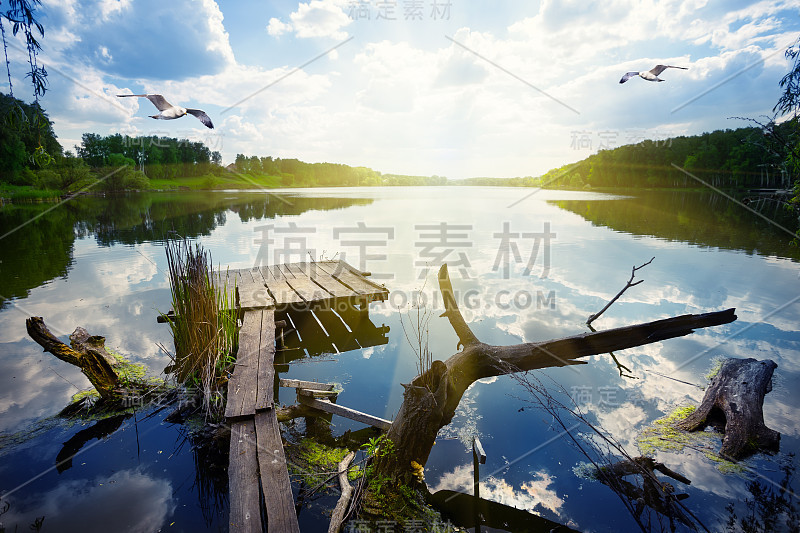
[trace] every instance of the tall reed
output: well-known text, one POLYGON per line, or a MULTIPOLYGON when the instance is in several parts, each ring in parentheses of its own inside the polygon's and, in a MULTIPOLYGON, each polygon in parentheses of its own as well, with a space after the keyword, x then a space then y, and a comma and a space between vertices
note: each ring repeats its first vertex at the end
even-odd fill
POLYGON ((418 373, 417 379, 421 379, 421 383, 432 392, 435 392, 435 379, 428 372, 431 368, 433 361, 433 356, 429 346, 429 323, 432 316, 432 309, 428 308, 424 300, 424 287, 417 292, 418 296, 412 305, 412 309, 407 314, 408 326, 406 326, 404 318, 400 313, 400 321, 405 337, 416 357, 416 365, 418 373))
POLYGON ((170 355, 173 360, 172 370, 178 382, 199 389, 202 393, 206 413, 210 413, 214 407, 219 407, 222 398, 221 387, 227 380, 227 370, 233 360, 237 338, 237 323, 232 293, 235 288, 228 288, 226 280, 227 276, 220 272, 214 273, 210 253, 204 250, 200 244, 191 244, 185 239, 172 238, 167 241, 166 250, 174 314, 168 321, 173 335, 175 353, 170 355))

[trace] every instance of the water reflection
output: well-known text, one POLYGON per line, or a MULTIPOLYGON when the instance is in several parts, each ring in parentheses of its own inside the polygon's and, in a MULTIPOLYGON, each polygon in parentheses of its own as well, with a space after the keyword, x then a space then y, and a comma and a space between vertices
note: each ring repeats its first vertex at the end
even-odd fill
POLYGON ((787 248, 787 241, 792 239, 793 232, 779 227, 792 228, 798 222, 791 213, 779 211, 769 214, 773 224, 753 215, 739 204, 719 194, 708 192, 660 191, 637 191, 634 196, 609 201, 553 200, 554 205, 579 215, 595 225, 607 226, 617 231, 637 235, 650 235, 671 241, 680 241, 699 245, 795 259, 800 258, 800 251, 796 248, 787 248), (720 231, 721 226, 725 227, 726 231, 720 231))
POLYGON ((4 306, 10 298, 25 298, 30 290, 58 277, 66 277, 73 262, 75 240, 92 236, 101 247, 123 244, 132 245, 148 242, 162 242, 172 230, 188 238, 210 234, 215 228, 226 225, 228 213, 235 213, 242 222, 273 219, 277 216, 296 216, 311 210, 334 210, 356 205, 367 205, 373 200, 361 198, 318 198, 279 194, 249 193, 236 194, 183 192, 151 194, 145 193, 77 198, 60 205, 21 205, 11 204, 0 209, 0 233, 3 237, 0 249, 0 300, 4 306))
POLYGON ((1 517, 7 530, 25 530, 39 517, 44 516, 44 531, 73 531, 105 533, 114 530, 141 533, 152 533, 165 525, 167 517, 174 512, 176 504, 172 496, 173 490, 171 482, 166 479, 153 477, 135 469, 131 469, 89 479, 77 479, 60 483, 51 489, 22 499, 11 498, 9 511, 1 517))
MULTIPOLYGON (((546 510, 558 517, 564 502, 550 487, 553 483, 553 477, 546 471, 534 472, 531 478, 516 487, 504 479, 491 476, 482 478, 480 482, 480 493, 483 498, 516 508, 532 511, 539 511, 546 510)), ((448 489, 468 493, 472 493, 473 483, 473 472, 471 464, 465 464, 443 474, 439 479, 436 484, 430 487, 431 492, 448 489)))
MULTIPOLYGON (((258 256, 258 226, 315 228, 305 246, 372 271, 393 291, 387 303, 373 303, 363 336, 348 320, 340 320, 348 334, 315 352, 332 354, 291 364, 285 377, 343 384, 340 403, 391 420, 402 400, 402 385, 416 376, 415 359, 400 327, 399 312, 409 311, 410 295, 424 285, 417 262, 425 243, 416 225, 471 225, 464 250, 470 262, 467 279, 452 271, 454 288, 466 297, 458 302, 476 335, 487 343, 502 345, 556 338, 586 331, 582 323, 622 287, 633 266, 657 256, 641 275, 646 281, 628 292, 595 323, 598 330, 677 315, 735 307, 739 320, 733 324, 615 354, 637 379, 623 379, 609 356, 595 356, 581 369, 546 369, 568 392, 582 395, 581 408, 623 442, 634 456, 636 431, 680 405, 702 399, 702 387, 713 356, 770 358, 778 362, 773 389, 764 403, 765 424, 781 432, 783 452, 800 451, 799 400, 794 390, 800 379, 800 304, 791 301, 798 296, 798 250, 749 214, 738 217, 731 207, 692 195, 603 200, 604 194, 543 191, 508 209, 519 197, 519 190, 460 188, 343 190, 294 192, 286 197, 294 206, 249 193, 182 193, 110 199, 88 198, 61 206, 0 241, 0 295, 5 297, 0 317, 0 432, 17 431, 25 421, 57 413, 86 382, 78 370, 44 353, 25 335, 24 318, 41 315, 62 338, 79 325, 108 338, 108 345, 158 374, 169 361, 156 344, 171 345, 168 329, 155 323, 157 312, 170 308, 162 241, 172 228, 201 241, 218 264, 250 268, 258 256), (508 276, 494 266, 500 245, 495 236, 507 220, 512 231, 538 232, 547 221, 557 235, 551 242, 551 266, 544 278, 541 253, 530 276, 523 276, 532 242, 519 241, 523 261, 511 263, 508 276), (354 228, 362 220, 367 227, 393 227, 395 238, 380 246, 361 249, 333 236, 333 227, 354 228)), ((570 469, 585 458, 559 440, 530 455, 528 451, 554 437, 550 419, 527 407, 522 389, 506 376, 472 385, 457 416, 443 434, 466 439, 476 434, 493 449, 491 470, 524 456, 484 489, 486 497, 534 507, 554 520, 579 524, 574 528, 624 532, 635 526, 608 487, 574 478, 570 469)), ((110 470, 137 472, 172 483, 176 525, 208 530, 197 500, 211 504, 220 487, 199 479, 189 444, 172 456, 172 445, 185 437, 169 425, 143 438, 140 458, 129 420, 105 441, 89 441, 81 452, 97 470, 86 473, 80 460, 58 478, 54 468, 45 485, 32 484, 24 499, 39 504, 55 485, 111 479, 110 470)), ((712 527, 725 520, 725 503, 747 496, 746 480, 723 475, 702 454, 664 454, 657 459, 692 479, 687 504, 712 527)), ((52 466, 62 445, 82 428, 60 429, 35 437, 32 444, 1 451, 0 474, 5 490, 52 466)), ((434 447, 425 475, 439 489, 441 475, 453 480, 451 488, 471 492, 455 477, 469 456, 460 442, 444 440, 434 447)), ((455 353, 457 339, 445 318, 432 318, 429 341, 436 358, 445 359, 455 353)), ((0 225, 7 231, 43 211, 35 206, 10 206, 0 211, 0 225)), ((334 416, 330 429, 334 437, 363 426, 334 416)), ((756 457, 745 463, 761 472, 775 471, 774 458, 756 457)), ((314 322, 328 333, 338 328, 333 315, 321 312, 314 322)), ((24 530, 38 511, 31 506, 19 528, 24 530)), ((323 529, 324 511, 309 509, 323 529)), ((199 456, 198 462, 212 463, 216 460, 199 456)), ((425 290, 438 289, 432 279, 425 290)))

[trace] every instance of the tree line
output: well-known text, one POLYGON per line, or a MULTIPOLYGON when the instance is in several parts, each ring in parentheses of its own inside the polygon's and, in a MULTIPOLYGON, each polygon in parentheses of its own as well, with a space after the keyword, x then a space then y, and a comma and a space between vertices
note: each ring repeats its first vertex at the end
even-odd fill
POLYGON ((445 176, 422 176, 391 174, 385 174, 367 167, 332 163, 307 163, 294 158, 283 159, 270 157, 248 156, 238 153, 231 170, 256 178, 277 177, 277 184, 288 187, 347 186, 412 186, 445 185, 449 182, 445 176))
POLYGON ((646 140, 638 143, 600 151, 578 162, 552 169, 538 177, 528 176, 502 179, 490 178, 472 178, 463 181, 464 185, 490 185, 555 188, 688 188, 704 186, 699 179, 716 187, 739 189, 765 188, 788 189, 800 178, 786 160, 785 154, 767 148, 772 134, 790 136, 797 126, 796 122, 788 121, 774 126, 775 133, 765 132, 763 128, 753 126, 734 129, 719 130, 694 136, 681 136, 664 140, 646 140))

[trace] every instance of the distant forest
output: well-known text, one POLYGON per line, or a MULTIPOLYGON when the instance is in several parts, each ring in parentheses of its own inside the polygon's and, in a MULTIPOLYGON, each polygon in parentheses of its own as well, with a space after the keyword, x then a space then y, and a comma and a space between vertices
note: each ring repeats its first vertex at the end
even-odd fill
POLYGON ((769 128, 753 126, 656 141, 649 140, 599 152, 581 161, 554 169, 539 177, 448 179, 442 176, 413 176, 382 173, 367 167, 330 163, 307 163, 296 159, 237 155, 234 164, 222 167, 220 152, 210 150, 203 142, 169 137, 85 134, 74 152, 64 151, 56 138, 46 113, 36 104, 30 105, 10 96, 0 95, 0 196, 21 191, 33 197, 44 190, 56 195, 89 187, 93 190, 254 188, 261 187, 489 185, 579 189, 588 188, 694 188, 703 186, 700 180, 716 187, 745 189, 764 188, 790 189, 798 179, 796 165, 789 165, 780 141, 797 138, 797 118, 778 124, 771 123, 769 128))
POLYGON ((639 143, 601 151, 578 162, 553 169, 539 177, 493 178, 473 178, 462 181, 463 185, 489 185, 558 188, 692 188, 704 186, 699 180, 717 187, 738 189, 765 188, 790 189, 798 178, 786 164, 785 155, 775 144, 774 135, 790 138, 797 127, 796 120, 774 126, 774 131, 765 132, 760 126, 721 130, 694 136, 682 136, 658 141, 646 140, 639 143), (700 180, 695 179, 675 166, 682 168, 700 180))

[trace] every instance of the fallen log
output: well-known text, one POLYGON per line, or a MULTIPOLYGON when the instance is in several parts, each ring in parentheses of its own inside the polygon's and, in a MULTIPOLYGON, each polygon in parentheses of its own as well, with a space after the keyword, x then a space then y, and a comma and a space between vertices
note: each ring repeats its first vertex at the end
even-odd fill
POLYGON ((686 315, 640 324, 546 341, 505 346, 494 346, 481 342, 468 326, 459 309, 445 263, 440 269, 438 279, 445 310, 442 316, 447 317, 458 338, 458 352, 444 361, 434 360, 429 370, 418 376, 409 384, 404 384, 404 400, 387 433, 387 439, 392 441, 397 453, 380 457, 375 464, 377 473, 405 483, 412 483, 411 461, 425 465, 439 430, 451 421, 464 393, 472 383, 483 378, 548 367, 584 364, 578 358, 630 348, 691 334, 697 329, 725 324, 736 320, 735 309, 695 315, 686 315))
POLYGON ((777 451, 779 447, 780 433, 766 427, 763 418, 763 404, 765 395, 772 390, 772 376, 777 364, 770 360, 759 361, 753 358, 743 359, 729 359, 724 360, 718 373, 712 380, 699 407, 687 417, 675 424, 676 428, 688 431, 701 430, 709 425, 719 428, 724 434, 720 455, 727 459, 738 460, 761 450, 770 451, 777 451))
POLYGON ((353 492, 353 489, 348 480, 348 469, 350 464, 355 456, 355 452, 350 451, 338 465, 338 478, 341 489, 341 495, 332 514, 331 521, 328 529, 328 533, 337 533, 341 530, 342 523, 353 492))
POLYGON ((70 337, 71 347, 62 342, 51 333, 44 323, 42 317, 31 317, 26 320, 26 329, 31 338, 47 351, 63 361, 78 366, 99 393, 102 398, 111 398, 119 387, 119 376, 113 368, 121 362, 104 347, 105 338, 101 336, 91 336, 83 327, 77 327, 70 337))

